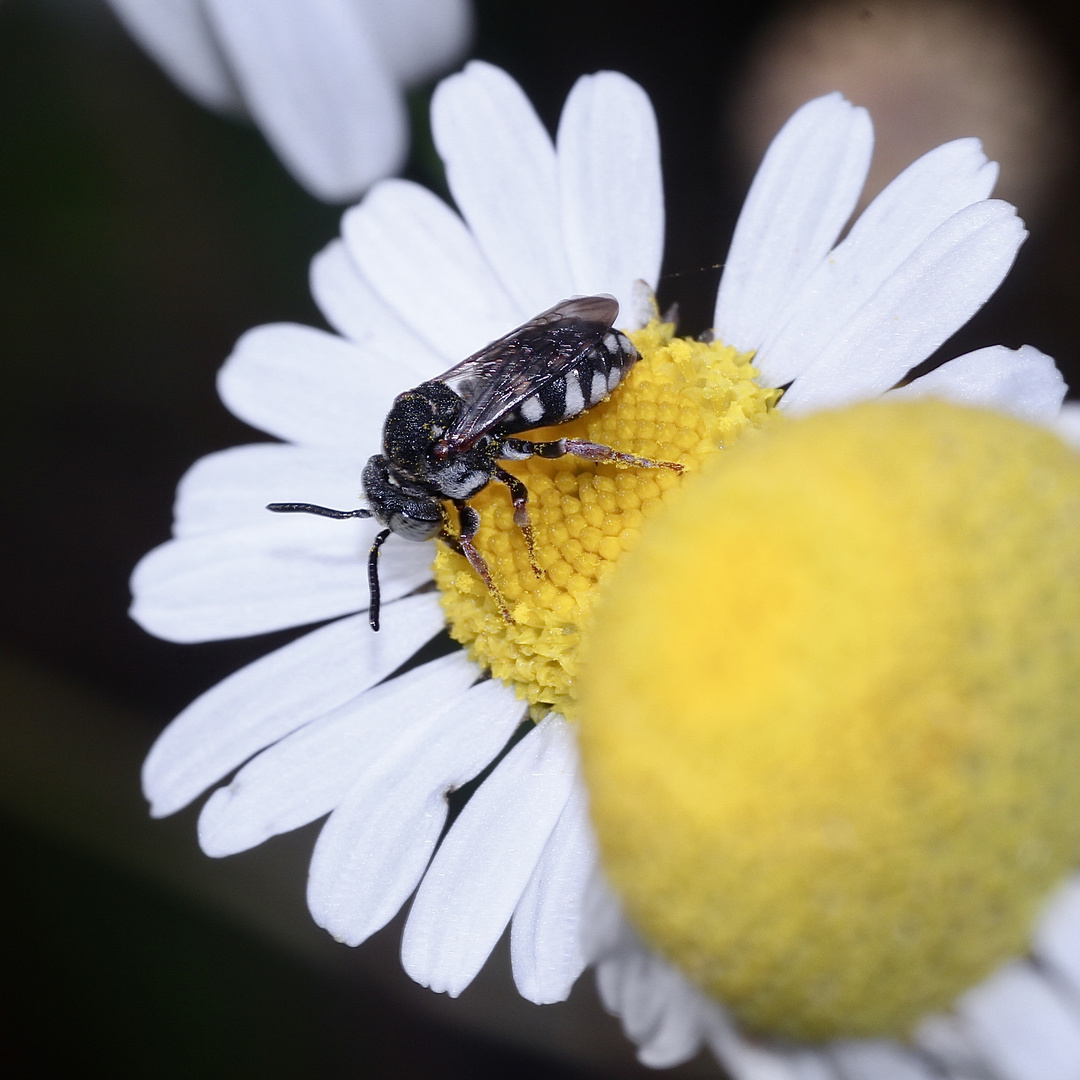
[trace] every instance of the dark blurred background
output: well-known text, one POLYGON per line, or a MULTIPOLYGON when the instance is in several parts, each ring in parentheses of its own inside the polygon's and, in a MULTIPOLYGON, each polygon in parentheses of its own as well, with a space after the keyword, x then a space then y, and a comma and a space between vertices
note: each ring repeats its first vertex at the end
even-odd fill
MULTIPOLYGON (((502 954, 457 1003, 415 988, 397 967, 395 925, 356 951, 335 945, 307 919, 302 892, 312 829, 220 863, 203 858, 196 848, 193 811, 150 823, 138 791, 138 763, 163 724, 196 694, 291 635, 181 648, 149 637, 127 619, 127 578, 138 557, 168 537, 175 481, 199 455, 261 436, 231 417, 216 399, 213 376, 237 337, 250 326, 284 319, 323 325, 307 291, 307 262, 336 232, 341 209, 317 203, 288 176, 253 127, 208 113, 178 91, 97 0, 3 0, 0 4, 0 303, 3 393, 0 397, 0 612, 0 854, 5 870, 0 1064, 7 1076, 57 1076, 98 1069, 119 1077, 286 1076, 590 1077, 638 1074, 630 1047, 598 1009, 588 976, 567 1005, 540 1009, 515 1000, 502 954)), ((734 217, 763 147, 787 114, 807 97, 838 87, 873 111, 883 168, 870 181, 879 186, 915 156, 949 137, 978 134, 1003 165, 999 194, 1015 202, 1033 230, 1013 273, 993 301, 940 354, 941 359, 986 344, 1034 344, 1055 356, 1070 382, 1080 383, 1080 216, 1077 197, 1078 9, 1072 0, 1030 0, 1026 3, 646 3, 641 0, 478 0, 474 55, 507 67, 553 129, 564 97, 579 74, 614 67, 640 81, 659 114, 668 209, 668 238, 661 301, 679 300, 688 332, 705 329, 734 217)), ((416 140, 407 175, 439 190, 442 181, 425 123, 430 89, 411 95, 416 140)), ((719 1075, 703 1058, 673 1075, 719 1075)))

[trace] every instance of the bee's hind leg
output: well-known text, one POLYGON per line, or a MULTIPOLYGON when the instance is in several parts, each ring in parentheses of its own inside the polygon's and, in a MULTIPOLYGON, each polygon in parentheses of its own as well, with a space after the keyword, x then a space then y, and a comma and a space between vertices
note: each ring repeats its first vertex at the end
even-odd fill
POLYGON ((532 442, 525 440, 506 440, 505 444, 513 453, 514 457, 537 456, 550 459, 559 458, 568 454, 592 461, 613 463, 623 467, 664 468, 679 472, 684 471, 684 466, 675 462, 653 460, 617 451, 610 447, 583 439, 564 438, 550 442, 532 442))

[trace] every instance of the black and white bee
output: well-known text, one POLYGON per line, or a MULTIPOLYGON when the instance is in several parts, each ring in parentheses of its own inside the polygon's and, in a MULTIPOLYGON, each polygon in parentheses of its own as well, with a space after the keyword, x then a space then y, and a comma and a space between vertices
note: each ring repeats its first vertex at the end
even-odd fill
POLYGON ((498 464, 499 460, 523 460, 533 456, 557 458, 570 454, 593 461, 683 471, 679 464, 642 458, 582 439, 566 438, 542 442, 510 437, 518 433, 574 419, 609 396, 640 356, 628 337, 612 327, 620 307, 614 296, 600 295, 565 299, 437 377, 396 397, 383 428, 383 453, 370 458, 361 475, 368 508, 342 511, 306 503, 272 503, 267 508, 277 512, 304 512, 338 519, 374 517, 384 528, 376 537, 369 554, 370 626, 379 629, 378 551, 392 532, 413 542, 438 538, 467 560, 487 587, 507 622, 513 620, 473 539, 481 522, 478 512, 466 502, 496 478, 509 489, 515 520, 526 541, 534 573, 541 575, 535 559, 525 484, 498 464), (447 502, 457 508, 459 531, 451 532, 447 502))

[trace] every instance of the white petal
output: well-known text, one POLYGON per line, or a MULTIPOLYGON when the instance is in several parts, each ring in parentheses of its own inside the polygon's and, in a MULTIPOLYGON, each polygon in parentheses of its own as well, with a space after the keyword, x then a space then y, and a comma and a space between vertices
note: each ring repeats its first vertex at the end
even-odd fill
POLYGON ((432 98, 431 123, 436 147, 445 164, 447 180, 456 203, 492 268, 520 309, 532 316, 573 292, 573 281, 562 240, 562 215, 555 153, 550 137, 518 84, 500 68, 475 60, 461 73, 442 81, 432 98))
MULTIPOLYGON (((130 614, 145 630, 170 641, 193 642, 244 636, 312 623, 368 609, 367 553, 378 525, 370 521, 334 521, 302 514, 268 515, 268 524, 169 541, 144 556, 133 572, 131 586, 134 598, 130 614)), ((430 581, 433 546, 394 539, 380 550, 379 573, 384 604, 430 581)))
POLYGON ((242 110, 240 96, 200 0, 108 0, 125 27, 181 88, 205 106, 230 112, 242 110))
POLYGON ((955 1076, 960 1080, 970 1077, 976 1080, 994 1075, 987 1067, 985 1060, 976 1047, 966 1026, 954 1014, 934 1014, 923 1019, 913 1034, 913 1042, 936 1062, 941 1064, 948 1072, 949 1077, 955 1076))
POLYGON ((1080 875, 1074 875, 1056 893, 1048 904, 1040 919, 1031 944, 1032 953, 1062 978, 1075 994, 1080 995, 1080 875))
POLYGON ((472 10, 468 0, 369 0, 363 5, 371 28, 376 37, 380 53, 400 84, 408 86, 423 82, 449 68, 463 56, 470 40, 473 23, 472 10))
POLYGON ((234 447, 206 456, 195 463, 179 482, 174 510, 174 536, 185 537, 253 526, 267 526, 272 522, 265 505, 271 502, 308 502, 343 509, 353 509, 361 498, 361 472, 366 458, 334 451, 276 443, 261 443, 234 447))
POLYGON ((1030 965, 1017 963, 1002 969, 961 998, 957 1010, 971 1032, 973 1040, 1003 1080, 1075 1080, 1080 1074, 1080 1017, 1030 965))
POLYGON ((616 955, 625 950, 639 948, 640 940, 623 915, 621 904, 608 884, 598 863, 587 885, 583 905, 583 917, 581 930, 583 949, 588 961, 595 962, 616 955))
POLYGON ((562 201, 563 234, 573 278, 572 291, 580 294, 613 293, 620 302, 620 326, 629 326, 632 320, 634 283, 640 278, 655 290, 663 254, 664 210, 659 141, 655 115, 647 95, 634 81, 612 71, 578 79, 564 106, 557 135, 558 169, 562 201))
POLYGON ((936 1080, 938 1074, 909 1049, 884 1040, 845 1040, 833 1044, 831 1049, 841 1080, 936 1080))
POLYGON ((784 1052, 756 1045, 741 1035, 733 1024, 717 1009, 719 1015, 707 1032, 707 1040, 713 1052, 735 1080, 833 1080, 834 1074, 831 1070, 825 1071, 823 1057, 808 1051, 784 1052))
POLYGON ((597 964, 597 983, 600 996, 607 1009, 619 1017, 627 1036, 638 1046, 638 1057, 645 1064, 655 1067, 672 1067, 694 1056, 701 1047, 705 1029, 710 1026, 709 1012, 720 1011, 695 991, 678 971, 637 941, 597 964))
POLYGON ((595 837, 588 817, 586 792, 580 776, 514 912, 511 928, 511 958, 515 983, 522 996, 540 1005, 564 1000, 587 963, 582 944, 581 923, 585 891, 596 864, 595 837))
POLYGON ((377 179, 400 169, 407 150, 407 115, 402 97, 376 46, 374 35, 366 20, 363 5, 347 0, 234 0, 203 0, 240 85, 248 108, 272 146, 292 172, 313 194, 329 201, 343 201, 355 197, 377 179))
POLYGON ((386 612, 385 627, 377 635, 369 629, 366 615, 345 619, 314 631, 237 671, 192 702, 162 733, 149 753, 143 768, 143 789, 155 817, 173 813, 260 750, 367 689, 395 670, 442 627, 444 619, 436 596, 424 595, 400 601, 386 612))
POLYGON ((814 1051, 778 1052, 755 1045, 742 1036, 720 1006, 696 989, 683 975, 644 944, 621 913, 619 903, 598 871, 590 880, 586 895, 583 933, 586 955, 596 962, 597 990, 606 1008, 620 1018, 627 1035, 639 1046, 639 1059, 652 1067, 668 1067, 691 1058, 705 1042, 735 1080, 837 1080, 834 1072, 822 1056, 814 1051))
POLYGON ((450 366, 510 330, 538 311, 522 309, 510 299, 461 219, 442 201, 419 185, 404 181, 387 181, 376 186, 361 204, 344 214, 341 231, 352 260, 386 304, 450 366))
POLYGON ((788 120, 771 144, 754 179, 737 223, 717 296, 714 325, 721 340, 743 351, 758 348, 771 328, 775 315, 825 258, 856 205, 868 172, 873 140, 872 124, 865 109, 854 107, 837 92, 806 103, 788 120))
POLYGON ((838 1080, 837 1074, 831 1063, 827 1059, 822 1051, 811 1049, 790 1051, 787 1055, 787 1062, 791 1069, 793 1076, 797 1080, 838 1080))
POLYGON ((916 364, 927 357, 981 307, 1006 276, 1027 233, 1011 205, 988 199, 956 213, 934 231, 837 333, 827 350, 794 383, 783 398, 780 406, 792 415, 843 404, 887 391, 916 364))
POLYGON ((475 977, 502 934, 530 878, 570 794, 576 772, 576 748, 568 723, 556 714, 550 714, 513 748, 473 795, 446 836, 420 886, 402 937, 402 964, 413 980, 456 997, 475 977))
POLYGON ((396 395, 415 384, 415 373, 404 367, 372 363, 359 348, 337 336, 296 324, 273 324, 255 328, 243 334, 219 374, 218 389, 224 403, 238 417, 263 431, 302 445, 335 448, 366 456, 379 450, 383 423, 396 395))
POLYGON ((204 806, 199 821, 199 839, 206 855, 224 856, 254 847, 272 836, 297 829, 333 810, 357 780, 401 739, 428 732, 443 707, 454 703, 479 674, 464 652, 454 652, 365 691, 275 743, 243 767, 229 784, 215 791, 204 806))
POLYGON ((1050 423, 1058 416, 1067 388, 1062 375, 1051 358, 1032 346, 1026 345, 1016 351, 1002 346, 991 346, 956 358, 886 395, 891 399, 936 397, 962 405, 995 409, 1034 423, 1050 423))
POLYGON ((374 292, 351 258, 343 241, 337 238, 311 260, 310 283, 312 294, 323 315, 336 330, 359 347, 366 358, 400 368, 400 380, 403 384, 415 385, 442 372, 447 366, 444 359, 403 324, 394 312, 374 292))
POLYGON ((1061 438, 1075 448, 1080 450, 1080 405, 1074 402, 1065 402, 1059 414, 1052 423, 1052 427, 1061 438))
POLYGON ((997 164, 988 162, 977 139, 962 139, 939 146, 912 164, 880 193, 853 226, 848 236, 829 254, 794 297, 777 313, 776 322, 753 360, 767 386, 782 386, 798 376, 828 345, 840 328, 932 231, 960 209, 990 196, 997 174, 997 164))
POLYGON ((662 990, 662 997, 655 1003, 656 1011, 648 1035, 639 1040, 638 1057, 642 1063, 654 1068, 667 1068, 687 1060, 698 1052, 702 1044, 703 1030, 708 1026, 705 1020, 714 1007, 673 968, 665 969, 668 977, 655 987, 662 990))
POLYGON ((402 732, 392 745, 358 771, 351 789, 331 815, 316 844, 308 885, 308 901, 314 920, 342 942, 358 945, 392 918, 419 883, 445 823, 448 807, 445 795, 478 774, 499 753, 523 716, 523 706, 508 687, 492 679, 473 687, 444 711, 435 710, 434 719, 402 732))

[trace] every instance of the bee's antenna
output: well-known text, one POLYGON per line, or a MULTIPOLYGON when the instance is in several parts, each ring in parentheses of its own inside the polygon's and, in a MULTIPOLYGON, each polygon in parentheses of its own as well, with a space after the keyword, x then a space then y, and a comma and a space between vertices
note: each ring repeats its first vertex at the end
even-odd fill
POLYGON ((347 511, 336 510, 308 503, 271 503, 265 508, 271 511, 283 513, 307 513, 337 519, 360 518, 369 518, 373 516, 371 511, 363 508, 347 511))

